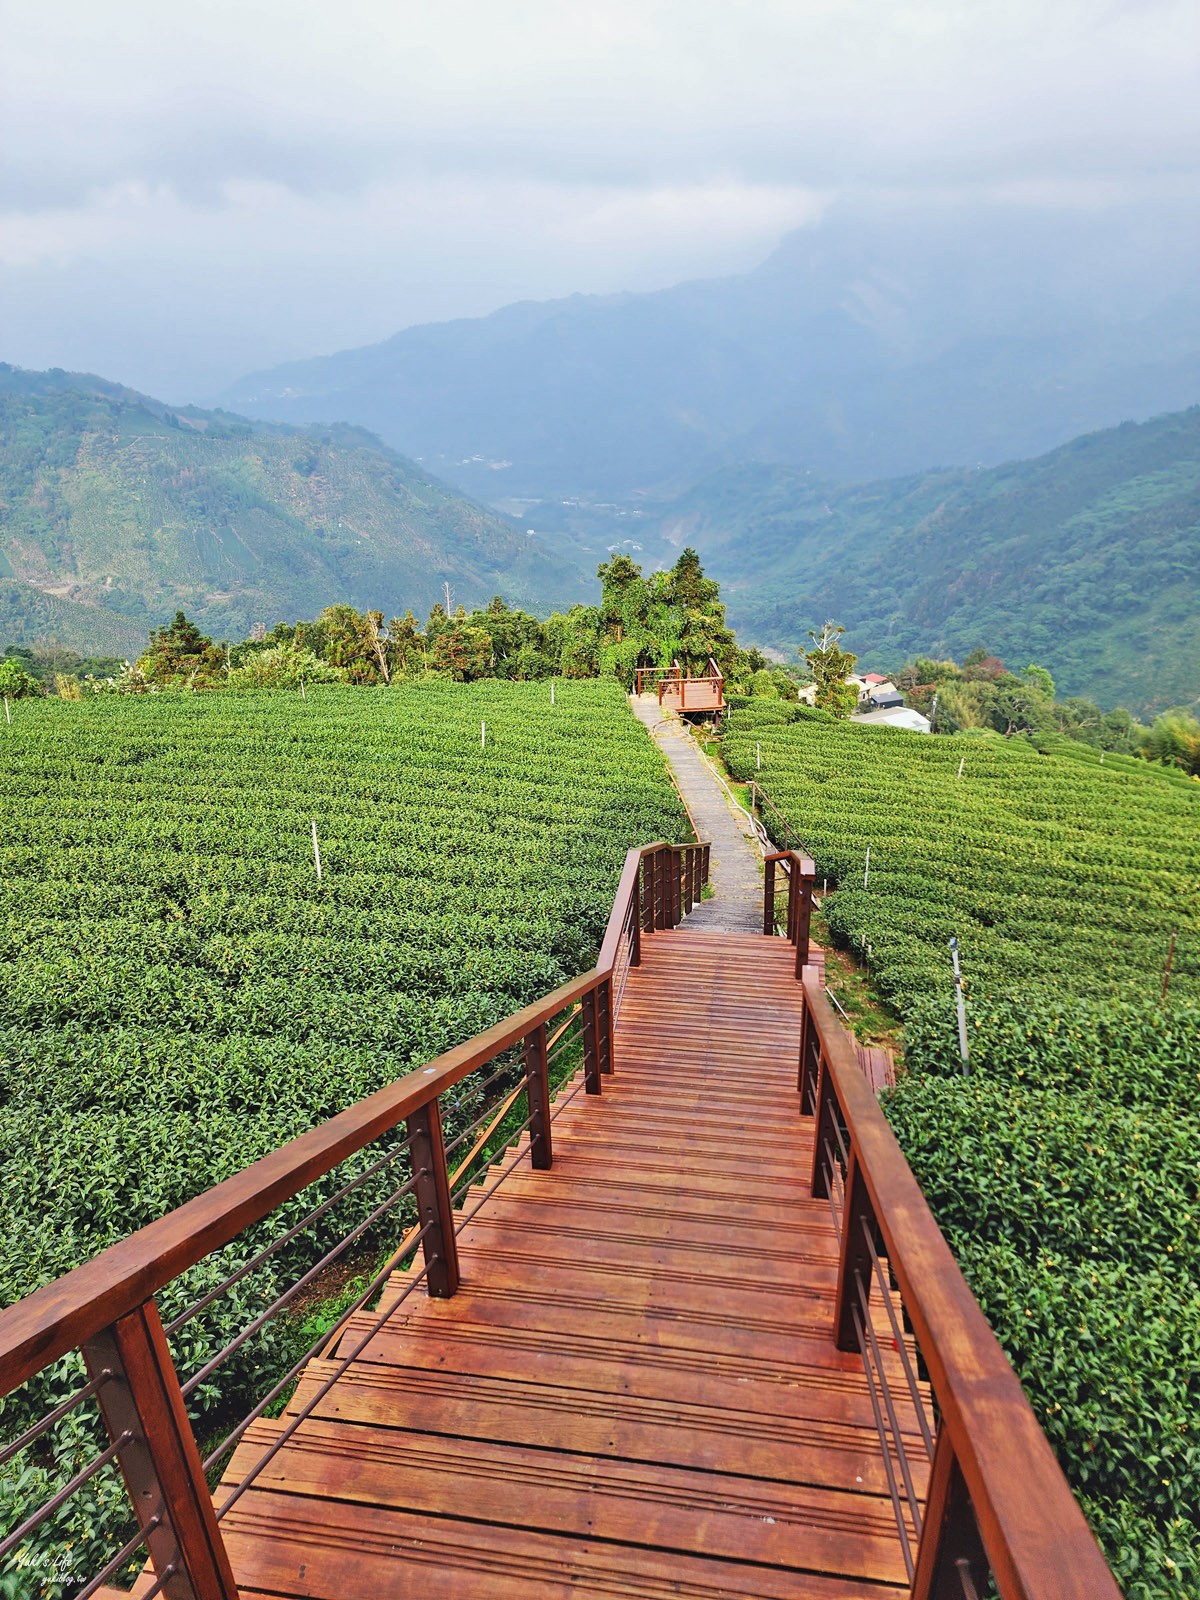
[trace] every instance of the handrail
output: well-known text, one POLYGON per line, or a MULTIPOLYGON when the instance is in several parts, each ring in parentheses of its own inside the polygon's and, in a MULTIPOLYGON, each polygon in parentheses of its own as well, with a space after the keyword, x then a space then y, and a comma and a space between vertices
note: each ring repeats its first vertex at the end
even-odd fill
MULTIPOLYGON (((521 1045, 524 1079, 466 1133, 491 1119, 457 1169, 464 1174, 522 1089, 528 1096, 528 1159, 537 1170, 552 1167, 549 1065, 577 1019, 582 1042, 584 1091, 600 1095, 603 1075, 613 1072, 614 1019, 630 966, 640 964, 642 934, 675 926, 700 896, 709 871, 709 845, 658 842, 627 853, 595 968, 442 1054, 0 1312, 0 1399, 74 1349, 81 1349, 90 1378, 67 1409, 95 1394, 111 1446, 7 1537, 6 1549, 35 1529, 115 1454, 139 1518, 139 1534, 83 1590, 90 1595, 141 1546, 147 1550, 161 1589, 186 1600, 236 1600, 236 1586, 220 1534, 220 1518, 260 1469, 262 1461, 217 1512, 204 1473, 301 1369, 295 1366, 204 1462, 200 1456, 155 1297, 166 1285, 374 1141, 405 1122, 413 1176, 188 1382, 191 1388, 248 1338, 372 1223, 410 1194, 419 1217, 357 1304, 362 1306, 419 1238, 425 1265, 406 1286, 405 1295, 423 1281, 430 1296, 451 1297, 459 1282, 453 1189, 441 1119, 440 1096, 469 1075, 521 1045), (553 1035, 548 1025, 565 1010, 573 1014, 553 1035), (158 1507, 143 1527, 146 1507, 158 1507)), ((63 1414, 61 1406, 25 1432, 7 1452, 23 1449, 63 1414)), ((396 1154, 385 1154, 366 1175, 392 1163, 396 1154)), ((189 1317, 214 1298, 212 1291, 185 1316, 189 1317)), ((330 1200, 310 1214, 309 1222, 329 1210, 330 1200)), ((246 1275, 241 1267, 217 1292, 246 1275)), ((300 1364, 322 1347, 320 1338, 300 1364)))
POLYGON ((813 966, 802 974, 805 1008, 800 1077, 801 1105, 815 1117, 813 1196, 840 1192, 840 1259, 835 1314, 839 1348, 860 1349, 873 1274, 883 1283, 880 1255, 895 1279, 940 1413, 927 1505, 912 1581, 911 1600, 931 1600, 967 1592, 964 1574, 981 1590, 986 1575, 978 1543, 1002 1600, 1121 1600, 1115 1582, 1014 1371, 974 1297, 857 1062, 851 1036, 838 1024, 813 966))
MULTIPOLYGON (((426 1106, 484 1064, 611 979, 617 945, 642 863, 666 851, 682 857, 692 850, 706 863, 707 845, 677 846, 660 841, 628 852, 596 967, 439 1056, 113 1245, 75 1269, 0 1312, 0 1397, 159 1292, 167 1283, 231 1240, 349 1157, 426 1106)), ((660 913, 650 928, 675 925, 660 913)))
POLYGON ((793 849, 765 854, 763 933, 769 936, 775 934, 775 887, 776 867, 781 866, 788 879, 788 893, 785 936, 796 949, 795 975, 799 979, 809 960, 811 920, 816 867, 812 859, 793 849))
POLYGON ((360 1149, 393 1128, 479 1067, 595 988, 600 973, 595 969, 411 1072, 134 1233, 0 1313, 0 1397, 147 1300, 177 1276, 222 1246, 360 1149))

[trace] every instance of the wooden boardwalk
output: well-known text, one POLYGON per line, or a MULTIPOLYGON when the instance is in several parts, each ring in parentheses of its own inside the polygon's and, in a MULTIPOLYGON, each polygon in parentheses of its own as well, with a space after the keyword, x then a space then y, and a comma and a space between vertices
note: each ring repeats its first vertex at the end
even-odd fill
MULTIPOLYGON (((598 1097, 562 1090, 551 1171, 519 1165, 460 1232, 461 1290, 448 1301, 413 1294, 368 1345, 223 1520, 222 1530, 242 1595, 360 1600, 559 1600, 560 1596, 882 1598, 909 1591, 861 1357, 835 1349, 832 1323, 838 1252, 828 1203, 810 1198, 811 1120, 799 1114, 796 1080, 802 1002, 790 945, 758 935, 674 931, 644 939, 642 965, 630 971, 615 1034, 615 1070, 598 1097)), ((256 1422, 225 1473, 228 1487, 239 1482, 285 1422, 256 1422)), ((290 1416, 331 1372, 336 1349, 306 1368, 290 1416)), ((343 1334, 343 1352, 361 1340, 373 1319, 363 1314, 343 1334)), ((469 1214, 485 1184, 463 1202, 469 1214)))

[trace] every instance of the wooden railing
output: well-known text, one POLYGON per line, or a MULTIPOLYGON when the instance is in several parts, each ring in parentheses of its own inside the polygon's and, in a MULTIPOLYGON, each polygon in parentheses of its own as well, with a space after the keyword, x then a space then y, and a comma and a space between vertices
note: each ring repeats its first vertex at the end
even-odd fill
POLYGON ((776 872, 781 870, 787 880, 787 896, 785 918, 783 926, 784 935, 796 949, 796 977, 800 977, 809 957, 815 864, 811 859, 794 850, 785 850, 765 855, 764 908, 763 932, 768 936, 776 933, 776 872))
MULTIPOLYGON (((148 1556, 155 1578, 141 1600, 236 1600, 237 1590, 221 1535, 221 1519, 370 1339, 422 1281, 431 1297, 450 1297, 459 1287, 457 1232, 469 1218, 455 1211, 478 1176, 471 1158, 483 1153, 489 1131, 501 1125, 507 1141, 527 1131, 531 1165, 547 1170, 553 1162, 551 1109, 550 1068, 574 1048, 582 1058, 582 1079, 572 1093, 601 1094, 604 1076, 612 1071, 614 1022, 630 967, 640 964, 642 935, 675 926, 700 895, 708 874, 708 846, 659 843, 628 852, 596 968, 403 1077, 0 1313, 0 1400, 76 1350, 82 1353, 87 1381, 0 1449, 0 1468, 45 1448, 54 1428, 89 1403, 97 1406, 110 1442, 41 1505, 0 1538, 0 1571, 19 1564, 22 1545, 114 1460, 132 1501, 134 1535, 77 1589, 75 1600, 87 1600, 116 1575, 148 1556), (360 1296, 203 1459, 187 1413, 187 1397, 351 1247, 407 1204, 416 1217, 360 1296), (382 1174, 404 1180, 219 1352, 181 1382, 170 1339, 253 1270, 327 1216, 332 1206, 382 1174), (205 1477, 227 1459, 252 1423, 285 1393, 305 1364, 379 1295, 387 1278, 419 1248, 424 1262, 327 1379, 220 1505, 215 1505, 205 1477), (171 1284, 308 1188, 378 1142, 384 1149, 337 1191, 163 1326, 156 1298, 171 1284), (443 1122, 443 1097, 491 1067, 479 1093, 500 1082, 500 1099, 447 1143, 443 1122), (498 1121, 523 1091, 529 1113, 516 1131, 498 1121), (447 1158, 482 1128, 454 1175, 447 1158)), ((526 1154, 520 1150, 484 1195, 484 1200, 526 1154)))
POLYGON ((1008 1360, 963 1277, 860 1067, 851 1035, 839 1024, 821 986, 815 967, 803 973, 805 1008, 799 1075, 801 1109, 814 1115, 813 1196, 828 1199, 840 1243, 833 1330, 839 1348, 862 1354, 913 1600, 973 1600, 986 1594, 989 1575, 1001 1600, 1119 1600, 1119 1590, 1008 1360), (899 1418, 916 1412, 919 1444, 899 1418))
POLYGON ((639 696, 644 692, 655 692, 662 680, 682 678, 682 669, 677 661, 672 666, 665 668, 657 667, 636 669, 636 691, 639 696))
POLYGON ((677 702, 675 709, 682 711, 711 709, 714 698, 719 705, 723 703, 724 676, 714 659, 709 657, 709 674, 694 677, 686 676, 678 660, 669 668, 639 668, 636 672, 636 686, 638 695, 651 691, 656 692, 660 707, 666 701, 677 702))

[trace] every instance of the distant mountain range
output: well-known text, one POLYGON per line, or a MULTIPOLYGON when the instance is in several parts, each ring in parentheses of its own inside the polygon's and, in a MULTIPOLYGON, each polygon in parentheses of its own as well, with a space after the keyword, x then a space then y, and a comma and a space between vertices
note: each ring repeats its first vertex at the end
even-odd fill
POLYGON ((1200 700, 1200 405, 1190 410, 1081 437, 1045 456, 988 470, 936 472, 849 488, 792 468, 747 466, 718 473, 689 491, 644 529, 645 540, 695 545, 718 580, 738 635, 793 656, 807 629, 832 616, 848 627, 847 644, 867 667, 894 668, 913 654, 958 658, 983 645, 1018 671, 1033 660, 1051 669, 1061 694, 1084 694, 1107 708, 1118 702, 1144 714, 1200 700))
POLYGON ((893 668, 912 654, 961 656, 981 644, 1018 669, 1035 660, 1052 671, 1062 692, 1147 713, 1200 698, 1200 407, 1087 435, 1040 457, 991 469, 937 471, 848 486, 789 465, 743 464, 714 473, 673 499, 624 505, 543 500, 520 526, 457 494, 362 431, 345 425, 308 431, 159 403, 96 378, 0 368, 0 644, 52 640, 87 652, 127 653, 180 607, 217 637, 243 638, 253 624, 314 615, 333 600, 425 613, 449 581, 454 599, 470 606, 497 592, 540 613, 596 596, 595 568, 614 547, 628 548, 647 567, 670 563, 684 543, 696 546, 721 587, 739 636, 793 658, 809 627, 836 617, 865 667, 893 668))
POLYGON ((305 431, 187 407, 171 407, 90 375, 27 372, 0 365, 0 643, 51 641, 83 650, 123 653, 143 645, 148 630, 181 608, 216 636, 244 637, 253 624, 311 616, 335 600, 424 615, 450 583, 453 600, 471 606, 496 593, 543 611, 589 594, 593 571, 581 571, 573 545, 548 549, 515 523, 464 498, 361 430, 344 425, 305 431))
POLYGON ((676 494, 716 469, 756 461, 798 466, 841 481, 859 481, 954 465, 974 467, 1037 454, 1087 431, 1184 407, 1200 397, 1200 209, 1179 205, 1165 221, 1147 208, 1071 212, 997 207, 985 213, 948 205, 865 220, 843 212, 791 236, 756 272, 659 291, 513 305, 484 318, 409 328, 380 344, 252 374, 221 398, 239 412, 294 423, 348 421, 368 427, 451 483, 487 500, 570 497, 610 500, 676 494))

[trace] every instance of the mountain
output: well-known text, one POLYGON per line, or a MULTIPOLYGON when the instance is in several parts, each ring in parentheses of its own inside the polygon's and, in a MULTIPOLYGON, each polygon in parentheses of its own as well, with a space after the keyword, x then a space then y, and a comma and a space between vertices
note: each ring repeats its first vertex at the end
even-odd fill
POLYGON ((333 601, 424 614, 450 582, 455 603, 480 604, 496 592, 542 610, 583 597, 590 587, 570 546, 549 547, 508 520, 468 500, 359 429, 347 426, 307 431, 189 407, 175 408, 89 375, 28 372, 0 365, 0 641, 13 643, 54 642, 87 651, 124 653, 144 643, 147 630, 182 608, 212 634, 243 637, 254 623, 311 616, 333 601))
POLYGON ((255 373, 234 386, 222 401, 246 413, 293 423, 348 421, 365 426, 458 486, 489 500, 576 497, 618 501, 644 491, 673 494, 718 468, 748 461, 781 462, 848 482, 950 465, 985 465, 1040 453, 1085 431, 1186 406, 1200 398, 1200 291, 1192 267, 1200 251, 1200 206, 1179 204, 1165 217, 1147 206, 1071 212, 1000 206, 985 212, 948 205, 865 217, 842 211, 792 236, 755 272, 653 292, 513 305, 484 318, 408 328, 381 344, 255 373))
POLYGON ((1145 714, 1200 699, 1200 407, 1083 436, 1042 457, 988 470, 935 472, 848 488, 793 468, 748 466, 717 473, 678 499, 644 537, 697 546, 727 601, 730 620, 743 640, 776 647, 792 659, 807 630, 831 616, 847 626, 846 647, 857 652, 864 668, 893 669, 912 654, 959 658, 981 644, 1019 671, 1032 660, 1050 668, 1061 695, 1084 694, 1107 709, 1118 702, 1145 714))

